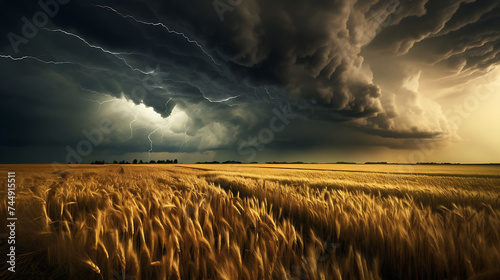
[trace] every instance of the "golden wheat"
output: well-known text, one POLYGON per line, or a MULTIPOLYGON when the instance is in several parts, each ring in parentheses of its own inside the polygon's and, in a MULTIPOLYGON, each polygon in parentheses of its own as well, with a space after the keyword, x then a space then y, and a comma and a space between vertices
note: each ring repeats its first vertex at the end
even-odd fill
MULTIPOLYGON (((498 168, 417 167, 410 172, 392 167, 367 167, 335 165, 234 165, 166 165, 90 166, 80 165, 63 172, 52 172, 49 166, 18 166, 17 213, 17 273, 7 272, 5 261, 1 266, 0 278, 5 279, 319 279, 500 279, 500 177, 498 168)), ((0 218, 5 221, 7 216, 6 191, 1 191, 0 218)), ((2 252, 7 252, 7 245, 4 241, 0 247, 2 252)))

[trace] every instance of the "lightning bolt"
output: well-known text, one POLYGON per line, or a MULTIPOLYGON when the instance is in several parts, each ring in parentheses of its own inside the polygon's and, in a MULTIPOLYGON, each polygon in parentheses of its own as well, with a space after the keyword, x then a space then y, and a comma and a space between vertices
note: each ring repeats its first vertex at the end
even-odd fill
POLYGON ((207 100, 212 103, 221 103, 226 102, 228 101, 236 98, 240 96, 239 95, 237 96, 232 96, 224 99, 216 100, 212 100, 205 96, 204 91, 203 93, 200 89, 200 92, 202 92, 203 97, 207 100))
POLYGON ((107 94, 103 93, 88 89, 81 87, 79 88, 81 89, 88 92, 99 95, 104 96, 110 96, 107 94))
MULTIPOLYGON (((254 88, 254 95, 255 95, 257 99, 264 101, 266 101, 265 98, 260 96, 257 92, 257 88, 256 87, 252 87, 254 88)), ((271 100, 276 100, 276 98, 272 96, 268 89, 263 87, 258 89, 263 89, 267 94, 271 100)), ((268 103, 270 102, 265 102, 268 103)))
POLYGON ((60 61, 49 61, 38 58, 39 57, 30 56, 14 57, 10 55, 0 55, 1 59, 2 58, 10 59, 14 61, 19 61, 28 59, 35 60, 42 63, 47 64, 60 65, 67 64, 83 66, 82 64, 74 62, 60 61))
POLYGON ((60 29, 52 29, 44 28, 44 30, 51 32, 63 33, 64 34, 78 39, 84 43, 88 46, 95 49, 98 49, 105 53, 112 55, 120 60, 126 65, 133 71, 136 71, 141 73, 147 75, 154 73, 154 70, 148 71, 144 71, 134 67, 128 63, 126 59, 122 57, 119 56, 122 55, 127 55, 136 54, 140 55, 142 54, 127 52, 116 52, 108 50, 100 46, 91 44, 86 40, 80 36, 70 32, 60 29))
MULTIPOLYGON (((83 98, 79 97, 79 99, 91 102, 98 103, 99 105, 98 109, 94 112, 97 113, 100 111, 100 110, 103 104, 111 102, 118 101, 117 99, 113 97, 113 98, 102 101, 95 99, 91 99, 83 98)), ((96 94, 103 96, 109 96, 109 95, 95 91, 83 88, 84 87, 79 87, 83 90, 96 94)))
POLYGON ((169 98, 165 105, 166 108, 165 111, 166 113, 168 109, 168 104, 172 99, 173 98, 169 98))
POLYGON ((14 61, 19 61, 27 59, 32 59, 42 63, 49 64, 53 64, 57 65, 64 64, 75 64, 77 63, 63 62, 51 61, 47 61, 40 59, 36 57, 30 56, 14 57, 10 55, 0 55, 1 58, 5 58, 10 59, 14 61))
POLYGON ((165 127, 159 127, 153 131, 147 135, 149 136, 147 137, 150 143, 150 148, 148 152, 149 160, 151 157, 150 155, 153 150, 153 142, 151 138, 151 134, 152 135, 158 131, 159 129, 163 129, 165 127))
POLYGON ((127 141, 133 138, 133 129, 132 127, 133 123, 137 121, 138 120, 138 116, 140 109, 141 108, 139 108, 136 113, 133 120, 129 123, 130 130, 131 134, 127 141))
MULTIPOLYGON (((138 71, 147 75, 155 73, 155 70, 146 72, 132 67, 125 59, 118 55, 128 55, 133 53, 117 52, 111 51, 104 48, 90 43, 82 37, 70 32, 60 29, 44 29, 50 32, 57 32, 76 38, 84 43, 91 48, 98 49, 103 52, 114 56, 122 61, 130 68, 135 71, 138 71)), ((102 69, 94 67, 90 67, 77 62, 67 61, 60 61, 43 59, 35 56, 29 56, 29 55, 17 57, 9 55, 0 54, 0 58, 9 59, 13 61, 32 60, 45 64, 58 65, 75 65, 89 69, 94 69, 106 71, 110 71, 107 69, 102 69)), ((163 130, 168 129, 174 133, 171 129, 174 120, 175 120, 178 113, 173 115, 168 125, 159 127, 150 132, 147 137, 150 143, 150 148, 148 152, 149 157, 154 148, 152 136, 160 130, 162 130, 162 141, 163 139, 163 130)), ((120 100, 114 97, 110 99, 103 100, 87 98, 79 98, 80 99, 99 104, 99 106, 95 112, 99 112, 104 104, 117 101, 120 100)), ((133 130, 133 124, 139 119, 140 107, 134 114, 131 107, 130 112, 135 118, 129 123, 130 133, 128 140, 132 139, 134 135, 133 130)), ((200 90, 204 98, 211 103, 223 103, 238 97, 239 96, 235 96, 219 100, 212 100, 206 97, 204 93, 200 90)), ((180 146, 179 150, 182 150, 182 147, 188 145, 189 137, 187 134, 188 129, 187 125, 188 119, 184 124, 185 129, 184 134, 185 141, 180 146)), ((97 95, 113 97, 111 95, 80 87, 83 90, 97 95)), ((168 103, 173 99, 171 98, 166 102, 165 106, 168 106, 168 103)), ((160 88, 164 87, 158 86, 160 88)))
POLYGON ((125 19, 128 18, 133 20, 138 23, 146 25, 155 26, 159 26, 163 28, 168 32, 176 35, 181 36, 185 39, 190 43, 195 44, 206 56, 210 58, 210 59, 215 65, 220 66, 210 54, 196 41, 191 39, 186 35, 182 32, 179 32, 171 29, 164 24, 160 22, 157 23, 144 21, 138 19, 133 16, 124 14, 119 12, 115 9, 111 7, 102 5, 94 5, 94 6, 111 11, 125 19))
POLYGON ((264 89, 269 96, 270 98, 274 100, 276 98, 273 98, 267 88, 264 88, 264 89))
POLYGON ((98 103, 99 105, 98 109, 94 112, 97 113, 100 111, 100 110, 103 104, 116 101, 118 100, 115 98, 110 99, 102 101, 92 99, 80 98, 79 99, 91 102, 98 103))
POLYGON ((85 43, 87 45, 92 48, 98 49, 106 53, 113 55, 127 54, 129 55, 134 53, 126 52, 115 52, 107 50, 100 46, 90 44, 89 42, 80 36, 70 32, 60 29, 52 29, 44 28, 44 30, 51 32, 63 33, 64 34, 69 36, 74 37, 85 43))
MULTIPOLYGON (((134 115, 133 112, 132 114, 133 108, 129 108, 129 110, 130 114, 134 116, 134 119, 129 123, 130 133, 130 137, 125 141, 127 141, 133 138, 134 134, 133 133, 133 124, 138 120, 138 116, 142 108, 138 107, 134 115)), ((91 99, 80 98, 80 99, 85 100, 99 104, 99 107, 96 113, 99 112, 100 109, 103 104, 114 101, 119 101, 121 100, 115 98, 107 100, 102 101, 91 99)), ((108 96, 110 95, 106 94, 92 90, 86 89, 82 87, 79 87, 83 90, 96 94, 104 96, 108 96)))
MULTIPOLYGON (((163 139, 163 130, 166 129, 170 129, 171 132, 174 133, 171 129, 172 124, 175 119, 181 112, 176 112, 178 113, 175 113, 169 121, 169 122, 167 125, 161 126, 155 129, 149 133, 147 137, 150 143, 150 148, 148 152, 149 160, 151 157, 151 153, 153 150, 153 141, 151 138, 151 136, 161 129, 162 131, 162 135, 161 142, 163 139)), ((182 145, 181 146, 182 148, 182 145)))
MULTIPOLYGON (((211 103, 223 103, 239 97, 240 97, 240 95, 228 97, 229 98, 225 98, 218 100, 213 100, 207 97, 201 88, 200 88, 196 85, 189 83, 190 82, 176 80, 169 78, 170 79, 166 79, 163 81, 168 81, 185 84, 192 86, 199 90, 202 94, 203 98, 211 103)), ((233 106, 234 105, 228 104, 225 105, 233 106)), ((167 103, 168 105, 168 100, 167 103)))
POLYGON ((76 65, 87 69, 91 69, 103 71, 109 71, 109 69, 100 68, 88 66, 82 64, 77 62, 66 61, 62 61, 44 60, 40 58, 33 56, 27 56, 29 55, 18 57, 14 57, 10 55, 1 55, 0 53, 0 58, 10 59, 11 60, 15 61, 30 60, 34 60, 41 63, 55 65, 76 65))

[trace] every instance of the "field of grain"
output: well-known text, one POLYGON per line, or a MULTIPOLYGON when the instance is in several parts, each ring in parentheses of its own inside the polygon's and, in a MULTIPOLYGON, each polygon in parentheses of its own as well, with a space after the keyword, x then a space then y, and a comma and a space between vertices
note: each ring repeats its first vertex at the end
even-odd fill
MULTIPOLYGON (((16 240, 17 260, 15 273, 8 272, 5 258, 8 247, 4 239, 0 244, 3 259, 0 266, 0 279, 303 279, 500 279, 500 166, 421 166, 365 165, 76 165, 56 173, 51 165, 0 165, 3 183, 7 181, 7 171, 16 171, 16 207, 17 215, 16 240)), ((7 194, 5 186, 0 192, 0 220, 7 220, 7 194)), ((6 230, 4 226, 0 232, 5 239, 6 230)))

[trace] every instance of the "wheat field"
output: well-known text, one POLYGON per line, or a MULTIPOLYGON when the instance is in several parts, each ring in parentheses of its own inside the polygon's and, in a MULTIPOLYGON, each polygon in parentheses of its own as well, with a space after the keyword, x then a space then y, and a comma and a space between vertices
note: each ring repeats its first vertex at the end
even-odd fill
MULTIPOLYGON (((307 279, 500 279, 500 166, 312 165, 180 165, 75 165, 56 172, 51 165, 1 165, 2 177, 9 171, 16 171, 17 251, 16 274, 9 272, 5 260, 1 264, 0 279, 307 279)), ((1 192, 0 220, 7 221, 7 193, 4 187, 1 192)), ((4 259, 9 246, 2 240, 0 248, 4 259)))

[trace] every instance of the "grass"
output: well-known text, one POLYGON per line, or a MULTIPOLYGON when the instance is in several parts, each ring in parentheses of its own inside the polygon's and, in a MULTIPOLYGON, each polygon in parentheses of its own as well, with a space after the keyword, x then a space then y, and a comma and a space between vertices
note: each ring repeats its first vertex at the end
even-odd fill
MULTIPOLYGON (((500 279, 500 168, 492 166, 417 166, 413 167, 332 165, 121 165, 99 166, 80 165, 55 174, 50 165, 0 166, 1 171, 16 171, 17 251, 16 274, 9 272, 5 260, 1 264, 0 279, 284 279, 500 279)), ((7 194, 4 188, 1 193, 0 219, 7 220, 7 194)), ((7 252, 7 242, 1 242, 0 251, 7 252)))

